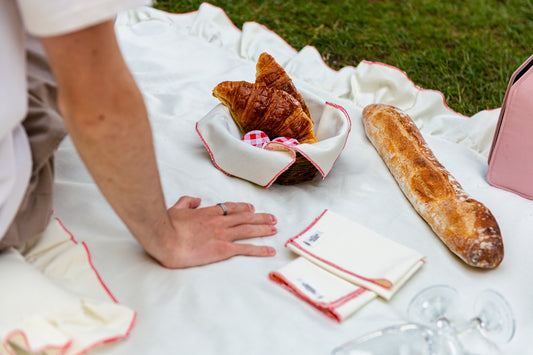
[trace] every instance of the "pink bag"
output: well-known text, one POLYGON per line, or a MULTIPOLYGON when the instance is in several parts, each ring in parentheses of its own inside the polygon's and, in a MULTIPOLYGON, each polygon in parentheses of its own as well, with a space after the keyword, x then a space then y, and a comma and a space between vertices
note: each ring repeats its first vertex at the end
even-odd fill
POLYGON ((512 74, 504 99, 489 156, 487 179, 491 185, 517 194, 528 199, 533 199, 533 68, 533 55, 512 74))

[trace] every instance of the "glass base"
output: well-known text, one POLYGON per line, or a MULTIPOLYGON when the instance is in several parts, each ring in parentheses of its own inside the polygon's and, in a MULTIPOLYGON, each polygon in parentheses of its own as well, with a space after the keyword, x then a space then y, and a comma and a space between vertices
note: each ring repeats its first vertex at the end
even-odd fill
POLYGON ((432 326, 436 324, 441 319, 446 319, 450 321, 455 318, 458 313, 458 302, 459 296, 457 291, 450 286, 444 285, 436 285, 424 289, 414 296, 409 305, 407 311, 407 315, 410 322, 414 322, 432 326))
POLYGON ((333 350, 332 355, 432 355, 437 353, 434 347, 434 333, 428 328, 421 325, 408 323, 389 327, 367 334, 345 344, 333 350))

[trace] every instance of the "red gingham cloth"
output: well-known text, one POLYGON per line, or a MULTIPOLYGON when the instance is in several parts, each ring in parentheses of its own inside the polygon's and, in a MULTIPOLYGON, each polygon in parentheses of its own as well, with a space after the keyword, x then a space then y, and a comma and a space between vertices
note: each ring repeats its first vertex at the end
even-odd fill
MULTIPOLYGON (((258 130, 254 130, 245 134, 241 140, 258 148, 262 148, 272 140, 262 131, 258 130)), ((277 137, 272 141, 283 144, 289 146, 295 146, 300 143, 295 139, 287 137, 277 137)))
POLYGON ((262 131, 258 130, 254 130, 245 134, 242 139, 244 142, 252 145, 259 148, 263 148, 265 144, 269 143, 270 141, 269 137, 262 131))
POLYGON ((299 143, 296 139, 287 137, 278 137, 274 139, 271 141, 283 144, 289 146, 295 146, 299 144, 299 143))

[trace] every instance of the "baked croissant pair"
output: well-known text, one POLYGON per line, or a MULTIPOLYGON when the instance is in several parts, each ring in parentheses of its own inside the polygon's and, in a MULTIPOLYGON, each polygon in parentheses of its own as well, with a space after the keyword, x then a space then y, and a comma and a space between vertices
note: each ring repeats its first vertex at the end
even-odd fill
POLYGON ((309 111, 302 97, 285 71, 268 53, 261 53, 256 66, 256 80, 254 84, 244 81, 223 81, 214 88, 213 93, 224 105, 228 107, 233 119, 243 134, 252 130, 260 130, 264 132, 270 137, 288 137, 296 139, 300 143, 313 143, 317 142, 313 129, 313 122, 310 117, 309 111))

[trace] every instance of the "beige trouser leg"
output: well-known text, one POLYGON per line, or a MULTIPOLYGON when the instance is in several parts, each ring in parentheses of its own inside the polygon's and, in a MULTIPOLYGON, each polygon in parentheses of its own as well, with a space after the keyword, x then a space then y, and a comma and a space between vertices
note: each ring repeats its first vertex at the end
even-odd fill
POLYGON ((26 41, 28 88, 29 93, 28 112, 23 124, 28 136, 32 153, 32 173, 28 188, 17 215, 0 242, 0 250, 12 246, 21 249, 28 247, 35 241, 37 235, 44 230, 48 223, 52 210, 54 175, 54 154, 66 133, 57 105, 57 89, 55 80, 52 74, 42 47, 38 39, 27 36, 26 41))

